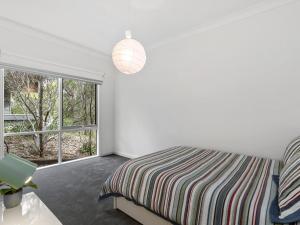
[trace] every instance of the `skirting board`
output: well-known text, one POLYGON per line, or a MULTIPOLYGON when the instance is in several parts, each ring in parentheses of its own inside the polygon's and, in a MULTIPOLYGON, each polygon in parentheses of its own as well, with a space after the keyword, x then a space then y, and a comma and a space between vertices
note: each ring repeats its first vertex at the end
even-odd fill
POLYGON ((144 225, 173 225, 170 222, 158 216, 144 208, 135 204, 132 202, 127 200, 123 197, 114 197, 113 202, 114 200, 114 208, 120 210, 140 223, 144 225))
POLYGON ((114 154, 127 158, 132 159, 140 157, 139 156, 132 154, 125 153, 121 152, 114 152, 114 154))

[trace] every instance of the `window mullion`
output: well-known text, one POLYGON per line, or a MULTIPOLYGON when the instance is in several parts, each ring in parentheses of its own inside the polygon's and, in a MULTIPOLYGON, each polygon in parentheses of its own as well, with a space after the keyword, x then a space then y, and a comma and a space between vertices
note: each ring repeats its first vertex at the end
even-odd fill
POLYGON ((46 130, 44 131, 34 131, 24 132, 8 133, 4 133, 4 137, 19 136, 25 136, 39 134, 46 134, 57 133, 60 131, 58 130, 46 130))
POLYGON ((80 131, 90 130, 94 130, 98 129, 98 126, 97 125, 93 125, 89 126, 73 126, 65 127, 61 127, 61 131, 63 132, 80 131))
POLYGON ((100 108, 102 104, 101 103, 101 87, 102 86, 98 85, 96 87, 96 115, 97 133, 97 141, 96 145, 97 147, 97 155, 100 156, 102 155, 102 147, 101 149, 102 143, 101 139, 102 131, 101 129, 100 131, 101 121, 101 117, 100 108))
POLYGON ((4 69, 0 69, 0 105, 1 103, 0 108, 0 158, 1 160, 4 156, 4 69))
POLYGON ((59 129, 58 138, 58 163, 60 164, 62 161, 62 134, 63 116, 63 82, 62 78, 58 78, 58 131, 59 129))

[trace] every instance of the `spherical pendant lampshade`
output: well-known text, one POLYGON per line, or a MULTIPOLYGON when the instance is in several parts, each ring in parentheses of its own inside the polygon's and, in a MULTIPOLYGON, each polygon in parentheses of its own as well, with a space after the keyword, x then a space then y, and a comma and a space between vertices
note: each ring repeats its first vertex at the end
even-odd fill
POLYGON ((133 74, 139 72, 144 67, 146 60, 146 54, 144 48, 141 43, 131 38, 131 34, 130 31, 126 31, 126 38, 117 43, 113 49, 112 56, 113 62, 117 69, 121 72, 125 74, 133 74))

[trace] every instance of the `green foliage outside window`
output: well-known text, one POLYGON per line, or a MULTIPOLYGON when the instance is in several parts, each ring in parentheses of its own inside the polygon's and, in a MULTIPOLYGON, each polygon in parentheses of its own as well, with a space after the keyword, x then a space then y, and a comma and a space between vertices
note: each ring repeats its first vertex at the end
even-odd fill
MULTIPOLYGON (((56 131, 58 128, 58 80, 37 74, 26 72, 10 70, 6 70, 5 77, 5 96, 6 110, 5 121, 5 133, 33 132, 40 131, 56 131)), ((96 125, 96 85, 91 83, 74 80, 67 80, 63 79, 63 109, 63 127, 96 125)), ((49 135, 42 133, 36 133, 28 137, 14 137, 6 138, 5 144, 7 152, 18 149, 22 150, 25 146, 29 146, 31 150, 25 151, 31 154, 23 157, 34 158, 38 157, 43 158, 51 158, 49 155, 53 154, 53 158, 57 158, 57 136, 49 135)), ((70 150, 70 144, 64 145, 63 152, 67 152, 68 156, 65 160, 69 160, 73 157, 80 157, 96 154, 96 132, 87 130, 80 133, 80 137, 78 140, 78 133, 70 133, 68 139, 68 144, 77 140, 78 144, 70 150), (72 155, 76 149, 78 155, 72 155)))

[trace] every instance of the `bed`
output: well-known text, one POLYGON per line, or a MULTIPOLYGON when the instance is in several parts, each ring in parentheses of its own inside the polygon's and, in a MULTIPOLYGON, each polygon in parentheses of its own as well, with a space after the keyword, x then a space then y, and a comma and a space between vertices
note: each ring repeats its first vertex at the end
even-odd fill
POLYGON ((272 180, 272 176, 278 174, 280 165, 279 161, 243 155, 183 146, 178 146, 124 162, 107 180, 101 188, 99 200, 113 195, 115 206, 144 224, 158 224, 203 225, 273 225, 269 218, 269 207, 276 194, 276 188, 272 180), (155 218, 158 222, 153 222, 155 218))

